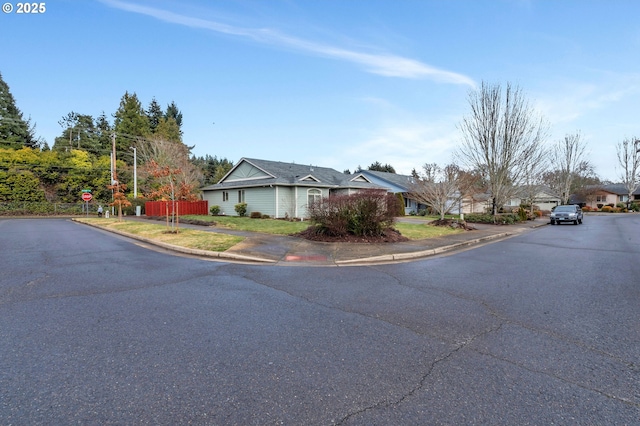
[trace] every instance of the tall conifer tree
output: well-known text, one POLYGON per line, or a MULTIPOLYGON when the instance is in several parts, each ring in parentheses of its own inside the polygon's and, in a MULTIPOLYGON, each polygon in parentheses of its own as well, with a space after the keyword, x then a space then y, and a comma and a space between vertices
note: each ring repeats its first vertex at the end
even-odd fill
POLYGON ((32 148, 38 148, 40 144, 38 140, 34 137, 35 126, 31 126, 29 119, 25 121, 21 112, 16 105, 14 98, 10 91, 9 87, 4 81, 0 73, 0 147, 21 148, 25 146, 32 148))

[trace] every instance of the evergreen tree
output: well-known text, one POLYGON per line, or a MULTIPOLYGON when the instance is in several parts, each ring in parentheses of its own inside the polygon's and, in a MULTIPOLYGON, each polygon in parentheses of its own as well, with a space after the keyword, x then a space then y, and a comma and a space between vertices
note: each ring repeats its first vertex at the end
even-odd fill
POLYGON ((203 174, 204 185, 216 184, 233 166, 234 163, 225 158, 218 159, 217 156, 211 156, 207 154, 205 157, 194 157, 190 160, 193 164, 201 169, 203 174))
POLYGON ((373 171, 377 171, 391 173, 396 173, 395 169, 389 164, 385 164, 383 165, 379 162, 377 161, 373 163, 368 167, 368 170, 373 171))
POLYGON ((55 139, 53 149, 56 151, 63 151, 67 152, 73 149, 77 149, 84 150, 94 155, 98 156, 105 153, 101 145, 100 136, 100 132, 91 115, 79 114, 75 112, 70 112, 58 122, 63 128, 62 135, 55 139))
MULTIPOLYGON (((136 94, 130 94, 126 92, 121 99, 119 108, 115 114, 114 127, 116 135, 116 149, 117 153, 130 153, 130 147, 137 145, 140 140, 149 136, 151 132, 147 116, 136 94)), ((127 164, 132 164, 133 160, 132 156, 127 156, 123 157, 127 164)))
POLYGON ((73 136, 76 130, 78 123, 78 115, 75 111, 70 111, 67 115, 62 117, 63 118, 57 122, 63 129, 63 134, 59 137, 54 140, 54 150, 59 151, 67 150, 73 149, 73 136))
POLYGON ((107 153, 111 152, 112 145, 111 136, 113 132, 113 129, 107 118, 105 113, 104 112, 95 120, 95 124, 101 155, 108 155, 107 153))
POLYGON ((164 118, 164 115, 161 107, 154 97, 150 103, 148 108, 146 112, 149 122, 149 126, 152 133, 155 133, 157 128, 160 123, 160 120, 164 118))
POLYGON ((9 86, 5 83, 0 73, 0 147, 21 148, 24 146, 35 148, 39 147, 39 141, 35 139, 34 135, 35 127, 30 125, 30 120, 25 121, 21 112, 16 105, 13 96, 10 91, 9 86))
POLYGON ((165 117, 166 119, 173 118, 178 126, 181 136, 182 134, 182 118, 184 117, 173 100, 167 107, 167 109, 165 113, 165 117))
POLYGON ((155 131, 154 135, 162 138, 168 141, 173 142, 182 142, 181 133, 180 129, 176 122, 173 118, 167 118, 161 117, 155 131))

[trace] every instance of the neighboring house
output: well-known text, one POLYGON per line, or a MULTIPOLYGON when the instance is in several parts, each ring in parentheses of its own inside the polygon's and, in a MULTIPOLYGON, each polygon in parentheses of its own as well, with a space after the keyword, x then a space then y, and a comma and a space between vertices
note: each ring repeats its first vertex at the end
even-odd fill
MULTIPOLYGON (((562 199, 549 188, 547 187, 540 187, 534 198, 533 203, 536 206, 542 211, 551 211, 556 206, 562 204, 562 199)), ((523 203, 528 203, 528 200, 524 200, 524 196, 520 195, 521 196, 516 195, 505 204, 505 207, 512 207, 510 208, 519 207, 523 203)))
POLYGON ((239 203, 247 203, 247 214, 258 212, 277 218, 307 218, 307 205, 313 201, 332 195, 344 194, 348 195, 364 189, 381 189, 360 175, 347 175, 330 168, 247 158, 242 158, 218 183, 202 188, 203 199, 208 201, 209 206, 216 205, 220 207, 220 214, 236 216, 235 205, 239 203))
POLYGON ((385 188, 388 192, 396 194, 401 193, 405 202, 405 214, 417 213, 421 209, 426 208, 426 206, 419 204, 416 200, 411 198, 410 193, 410 186, 414 178, 411 176, 385 172, 366 170, 362 170, 354 174, 363 176, 366 180, 378 186, 385 188))
MULTIPOLYGON (((422 209, 427 209, 426 205, 420 203, 411 196, 411 185, 414 181, 412 176, 377 171, 365 170, 356 173, 362 175, 369 181, 379 186, 383 187, 394 194, 401 193, 405 201, 405 214, 417 213, 422 209)), ((451 201, 450 214, 471 213, 484 213, 488 205, 488 195, 484 194, 477 194, 472 197, 465 197, 459 202, 451 201)))
MULTIPOLYGON (((492 200, 489 193, 482 193, 478 194, 474 194, 473 197, 467 196, 462 201, 462 213, 483 213, 490 212, 492 200)), ((533 204, 538 207, 541 211, 550 211, 556 206, 561 204, 561 198, 547 187, 541 187, 534 197, 533 204)), ((507 211, 513 210, 524 203, 528 203, 523 194, 517 194, 506 202, 503 207, 507 211)))
POLYGON ((480 193, 463 197, 461 201, 460 206, 454 213, 455 214, 464 213, 462 214, 477 213, 486 213, 487 211, 491 211, 491 199, 489 194, 485 193, 480 193))
POLYGON ((618 203, 635 202, 640 202, 640 188, 633 193, 631 199, 629 200, 628 192, 623 184, 609 184, 588 188, 589 196, 574 194, 571 196, 570 203, 574 203, 583 206, 587 206, 596 209, 604 205, 617 205, 618 203))

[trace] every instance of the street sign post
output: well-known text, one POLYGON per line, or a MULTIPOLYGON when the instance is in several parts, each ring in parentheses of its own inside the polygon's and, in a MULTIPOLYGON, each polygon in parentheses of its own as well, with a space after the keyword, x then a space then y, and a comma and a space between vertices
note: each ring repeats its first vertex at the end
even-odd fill
POLYGON ((88 204, 90 200, 91 202, 92 196, 90 190, 83 190, 82 193, 82 200, 85 201, 85 209, 86 215, 88 218, 89 209, 88 204))

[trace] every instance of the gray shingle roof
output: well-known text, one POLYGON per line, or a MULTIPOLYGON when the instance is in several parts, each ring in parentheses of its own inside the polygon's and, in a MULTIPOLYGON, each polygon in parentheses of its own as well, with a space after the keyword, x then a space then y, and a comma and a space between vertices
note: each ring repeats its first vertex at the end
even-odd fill
POLYGON ((354 176, 342 173, 330 168, 258 159, 248 158, 242 158, 234 168, 238 167, 241 163, 245 161, 262 170, 273 177, 262 177, 239 181, 222 182, 202 188, 205 190, 212 190, 226 188, 238 188, 268 185, 328 187, 333 188, 343 188, 366 189, 379 188, 378 186, 365 182, 353 182, 349 180, 354 176))
POLYGON ((412 177, 408 175, 404 175, 386 172, 375 171, 369 170, 363 170, 358 173, 370 174, 378 178, 386 181, 405 189, 405 191, 409 191, 409 186, 411 182, 412 177))

